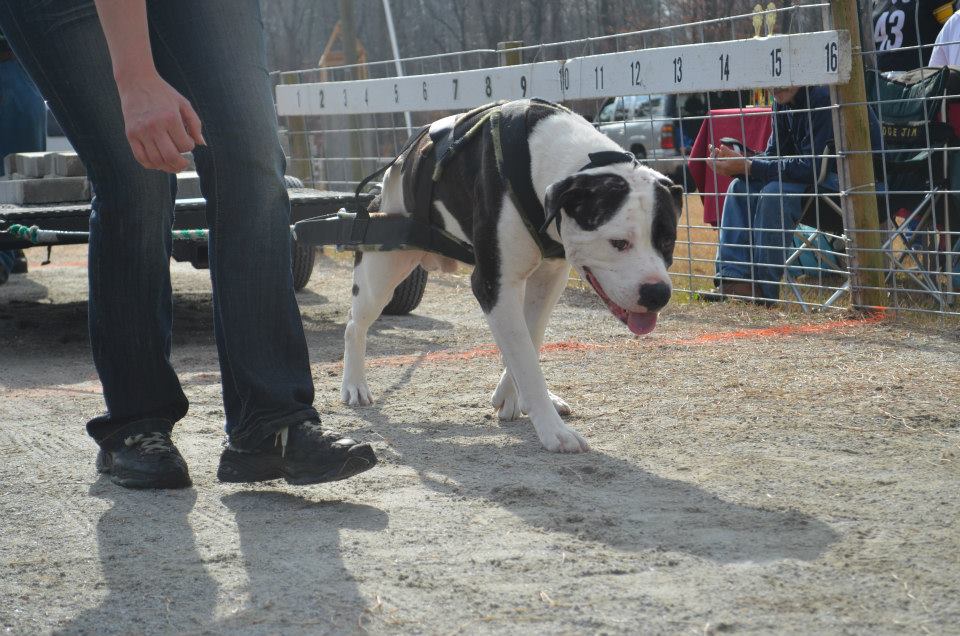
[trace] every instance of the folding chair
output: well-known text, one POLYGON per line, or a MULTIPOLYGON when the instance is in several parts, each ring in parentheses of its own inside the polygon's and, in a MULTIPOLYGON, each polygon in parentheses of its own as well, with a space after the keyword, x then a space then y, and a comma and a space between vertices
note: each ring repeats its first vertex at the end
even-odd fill
MULTIPOLYGON (((830 161, 821 161, 816 185, 808 190, 809 195, 803 198, 801 216, 793 234, 795 250, 785 259, 784 282, 804 312, 809 313, 814 305, 823 308, 832 306, 849 291, 850 281, 845 259, 847 238, 844 232, 841 204, 839 193, 825 186, 830 161), (812 303, 801 291, 812 286, 797 280, 800 275, 816 275, 819 283, 816 287, 832 292, 824 302, 812 303), (840 286, 832 287, 824 280, 828 277, 838 277, 845 280, 840 286)), ((835 154, 834 146, 830 143, 819 156, 827 157, 835 154)))
MULTIPOLYGON (((886 231, 881 248, 885 255, 887 284, 896 294, 898 277, 911 281, 915 290, 932 297, 941 309, 955 297, 953 290, 956 250, 950 244, 957 242, 956 229, 951 233, 950 228, 960 228, 959 206, 951 206, 951 170, 959 176, 953 182, 960 183, 960 158, 951 166, 957 138, 947 119, 948 94, 960 92, 960 73, 949 68, 919 70, 893 81, 877 74, 871 87, 882 129, 882 146, 874 162, 876 180, 885 184, 885 191, 877 194, 881 225, 886 231)), ((822 161, 817 183, 804 203, 802 216, 794 235, 797 250, 786 258, 784 277, 788 287, 804 311, 809 312, 813 306, 830 307, 845 294, 850 286, 845 257, 847 237, 843 224, 839 195, 823 187, 828 162, 822 161), (801 293, 804 286, 797 279, 798 275, 812 270, 822 277, 817 287, 833 292, 823 303, 811 303, 801 293), (841 286, 833 287, 823 284, 823 273, 848 278, 841 286), (804 259, 814 259, 815 266, 801 266, 804 259)), ((834 154, 832 148, 827 147, 822 155, 834 154)))
POLYGON ((899 281, 910 281, 914 286, 908 291, 919 291, 933 298, 941 310, 953 300, 952 286, 951 227, 960 229, 958 207, 953 204, 951 171, 956 172, 960 165, 950 166, 956 156, 957 136, 948 121, 948 104, 951 93, 956 94, 960 88, 960 74, 948 67, 919 69, 896 79, 875 75, 873 90, 883 131, 882 164, 876 178, 886 181, 887 191, 877 202, 890 212, 891 226, 882 247, 887 257, 887 280, 896 295, 899 291, 899 281))

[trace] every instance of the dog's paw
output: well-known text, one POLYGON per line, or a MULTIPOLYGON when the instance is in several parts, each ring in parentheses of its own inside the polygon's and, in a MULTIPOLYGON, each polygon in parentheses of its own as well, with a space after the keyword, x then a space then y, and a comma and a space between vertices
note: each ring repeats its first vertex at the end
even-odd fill
POLYGON ((497 387, 491 396, 491 404, 497 411, 499 421, 513 421, 520 418, 523 413, 520 407, 516 386, 512 378, 508 375, 504 373, 497 387))
POLYGON ((373 398, 366 382, 352 383, 343 382, 341 390, 341 401, 345 404, 352 406, 366 406, 373 404, 373 398))
POLYGON ((566 416, 571 414, 571 406, 562 399, 551 392, 549 392, 549 397, 555 408, 558 414, 562 416, 566 416))
POLYGON ((578 453, 590 451, 589 445, 586 441, 577 431, 564 425, 557 427, 551 427, 537 430, 538 436, 544 448, 551 452, 566 453, 578 453))

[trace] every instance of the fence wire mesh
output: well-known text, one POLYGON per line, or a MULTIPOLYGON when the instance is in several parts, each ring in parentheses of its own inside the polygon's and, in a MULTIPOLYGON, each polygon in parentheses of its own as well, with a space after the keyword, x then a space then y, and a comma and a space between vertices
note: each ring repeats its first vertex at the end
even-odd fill
MULTIPOLYGON (((899 53, 916 53, 916 64, 894 71, 884 69, 888 34, 877 27, 861 31, 863 50, 829 40, 822 54, 804 44, 835 28, 827 2, 778 7, 694 23, 572 41, 486 49, 346 66, 314 68, 274 74, 278 86, 311 87, 319 100, 354 99, 355 87, 380 86, 368 80, 422 80, 423 104, 403 101, 404 109, 388 112, 342 109, 336 114, 286 114, 281 117, 290 172, 318 190, 352 191, 363 177, 393 160, 413 129, 457 111, 433 107, 426 97, 430 78, 451 77, 456 95, 458 73, 499 69, 508 64, 532 65, 620 53, 670 51, 673 84, 652 93, 641 81, 635 91, 583 98, 587 91, 564 93, 564 103, 642 161, 685 187, 685 196, 672 272, 676 290, 701 299, 736 299, 804 310, 844 309, 865 299, 900 311, 960 316, 960 83, 960 67, 925 67, 930 48, 902 46, 899 53), (724 79, 724 46, 750 42, 775 42, 778 34, 790 34, 787 47, 770 45, 769 55, 748 61, 757 83, 740 81, 725 90, 689 62, 708 53, 724 79), (847 81, 837 73, 837 57, 863 67, 863 101, 843 101, 837 88, 847 81), (863 112, 867 150, 857 150, 849 137, 851 115, 863 112), (829 81, 818 84, 800 83, 801 70, 822 63, 825 54, 829 81), (866 164, 874 171, 872 180, 850 168, 866 164)), ((594 65, 592 75, 581 67, 579 84, 603 85, 603 66, 594 65)), ((960 60, 960 42, 947 38, 939 45, 960 60)), ((523 96, 528 96, 526 75, 522 77, 523 96)))

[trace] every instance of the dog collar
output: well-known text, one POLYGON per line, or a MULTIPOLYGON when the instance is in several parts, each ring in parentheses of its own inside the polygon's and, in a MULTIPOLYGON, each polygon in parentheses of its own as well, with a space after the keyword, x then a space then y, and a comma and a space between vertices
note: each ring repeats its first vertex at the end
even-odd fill
MULTIPOLYGON (((590 169, 604 167, 619 163, 631 163, 635 165, 639 163, 636 157, 633 153, 626 151, 601 151, 588 154, 590 162, 578 170, 578 172, 590 169)), ((557 229, 559 235, 560 229, 561 218, 559 213, 560 209, 558 207, 555 212, 548 216, 539 230, 540 234, 545 234, 550 224, 555 220, 557 229)))

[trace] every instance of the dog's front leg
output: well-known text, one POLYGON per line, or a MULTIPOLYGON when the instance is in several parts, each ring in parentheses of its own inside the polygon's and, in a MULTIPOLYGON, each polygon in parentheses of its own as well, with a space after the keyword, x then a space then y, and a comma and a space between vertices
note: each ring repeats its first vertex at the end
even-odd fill
MULTIPOLYGON (((524 315, 529 334, 537 351, 543 343, 545 330, 551 314, 567 283, 570 268, 566 261, 561 259, 543 260, 538 267, 526 280, 524 295, 524 315)), ((505 369, 491 398, 492 405, 497 409, 498 417, 501 421, 515 420, 528 411, 527 405, 521 402, 516 384, 509 369, 505 369)), ((561 416, 571 414, 571 407, 561 398, 548 390, 548 395, 556 410, 561 416)))
POLYGON ((486 315, 487 320, 508 370, 515 380, 525 407, 543 446, 553 452, 583 452, 589 450, 588 444, 579 434, 564 423, 551 400, 539 363, 537 351, 526 324, 523 309, 523 282, 509 284, 501 283, 496 303, 486 315))

